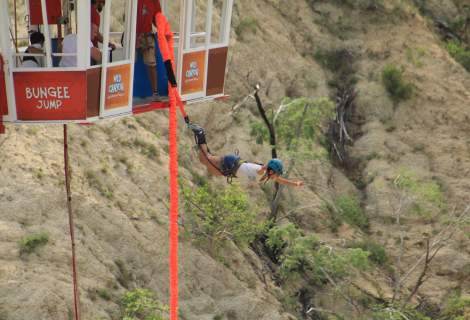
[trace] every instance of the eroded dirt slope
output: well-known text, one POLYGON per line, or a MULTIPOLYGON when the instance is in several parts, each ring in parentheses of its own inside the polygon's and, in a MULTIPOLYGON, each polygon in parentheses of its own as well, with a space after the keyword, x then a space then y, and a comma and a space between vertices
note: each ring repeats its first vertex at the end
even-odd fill
MULTIPOLYGON (((284 199, 286 204, 281 214, 296 206, 305 208, 295 213, 296 222, 308 232, 313 230, 325 241, 338 238, 359 239, 364 235, 345 226, 335 235, 321 223, 325 216, 320 198, 332 199, 339 194, 350 193, 360 195, 371 223, 370 237, 384 246, 393 259, 399 253, 396 245, 399 229, 392 223, 394 206, 390 182, 404 169, 414 171, 420 178, 438 181, 444 192, 447 205, 460 211, 469 200, 470 151, 469 147, 470 85, 469 73, 449 56, 435 32, 418 11, 396 12, 393 0, 383 13, 342 6, 334 1, 240 1, 235 5, 228 77, 226 91, 232 96, 229 102, 192 106, 188 108, 192 118, 206 128, 212 149, 222 153, 238 148, 246 159, 264 160, 270 155, 268 146, 256 145, 250 135, 250 121, 257 117, 252 100, 238 112, 236 119, 228 115, 231 106, 249 93, 256 82, 262 85, 261 95, 266 106, 277 106, 284 96, 322 97, 331 94, 327 82, 332 76, 313 58, 316 49, 347 48, 355 57, 361 134, 348 151, 359 161, 362 177, 375 177, 361 192, 340 170, 323 161, 315 160, 299 163, 291 173, 307 181, 302 190, 287 190, 284 199), (405 66, 406 77, 416 88, 410 100, 393 105, 381 82, 381 70, 389 63, 405 66), (425 49, 419 63, 410 61, 408 51, 425 49), (241 28, 246 17, 255 19, 254 27, 241 28)), ((163 302, 168 302, 167 228, 168 192, 167 118, 164 111, 92 126, 70 126, 73 203, 76 216, 78 265, 83 319, 118 319, 119 301, 124 292, 137 287, 151 288, 163 302), (103 288, 111 295, 109 300, 103 299, 97 292, 103 288)), ((62 127, 7 126, 7 132, 0 140, 0 319, 69 319, 71 305, 70 248, 63 179, 62 127), (23 237, 37 232, 48 232, 49 243, 30 254, 21 254, 19 242, 23 237)), ((213 320, 217 316, 229 319, 291 319, 284 300, 291 292, 275 285, 270 268, 250 249, 231 246, 224 252, 224 259, 216 259, 186 236, 181 244, 181 315, 183 319, 213 320)), ((461 233, 438 255, 420 295, 439 305, 450 292, 458 289, 466 295, 470 290, 468 271, 470 264, 469 240, 461 233)), ((440 228, 436 223, 410 216, 403 219, 407 238, 403 265, 411 264, 422 251, 423 234, 440 228)), ((181 176, 189 182, 196 174, 204 174, 192 148, 192 138, 180 123, 181 176)), ((361 283, 366 290, 380 285, 386 296, 391 294, 390 280, 381 273, 371 273, 372 280, 361 283)), ((327 289, 325 295, 315 301, 326 308, 344 308, 327 289)), ((252 200, 267 207, 265 195, 261 190, 249 190, 252 200)))

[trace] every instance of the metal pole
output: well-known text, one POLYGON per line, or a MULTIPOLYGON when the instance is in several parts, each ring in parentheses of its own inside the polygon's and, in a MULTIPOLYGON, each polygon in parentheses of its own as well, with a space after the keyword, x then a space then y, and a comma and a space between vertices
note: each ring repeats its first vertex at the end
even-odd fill
POLYGON ((74 227, 74 223, 72 209, 72 202, 70 180, 71 174, 69 168, 68 143, 67 124, 63 124, 64 142, 64 160, 65 180, 65 184, 67 196, 67 205, 69 220, 69 225, 71 241, 72 255, 72 268, 73 286, 74 308, 74 320, 80 320, 79 303, 79 293, 78 284, 76 263, 75 246, 74 227))

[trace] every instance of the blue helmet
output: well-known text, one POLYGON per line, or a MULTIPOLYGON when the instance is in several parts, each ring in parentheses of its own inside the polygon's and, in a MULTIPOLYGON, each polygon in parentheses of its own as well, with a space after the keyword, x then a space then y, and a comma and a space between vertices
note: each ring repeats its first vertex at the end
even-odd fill
POLYGON ((269 169, 275 172, 276 174, 281 175, 283 174, 283 165, 282 161, 276 158, 270 159, 267 165, 267 169, 269 169))

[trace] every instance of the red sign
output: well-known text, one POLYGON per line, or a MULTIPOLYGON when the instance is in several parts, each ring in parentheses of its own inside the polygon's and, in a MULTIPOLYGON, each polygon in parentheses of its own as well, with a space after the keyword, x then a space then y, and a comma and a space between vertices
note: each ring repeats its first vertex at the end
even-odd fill
POLYGON ((184 54, 183 59, 182 91, 183 95, 200 92, 203 91, 204 86, 205 74, 205 63, 206 51, 198 51, 184 54))
MULTIPOLYGON (((46 8, 47 14, 48 24, 57 24, 59 19, 61 16, 61 0, 46 0, 46 8)), ((42 11, 41 4, 41 0, 29 0, 29 7, 30 13, 31 25, 36 25, 43 24, 42 11)))
POLYGON ((86 119, 86 71, 64 71, 56 72, 46 71, 44 72, 17 72, 13 74, 14 80, 17 116, 18 120, 27 120, 31 121, 40 120, 82 120, 86 119))
POLYGON ((3 66, 3 59, 1 55, 0 56, 0 117, 3 115, 8 115, 8 103, 6 93, 5 76, 3 66))
POLYGON ((124 65, 120 65, 107 68, 106 85, 106 94, 105 109, 110 109, 128 106, 129 102, 130 76, 130 67, 129 63, 124 65))
POLYGON ((206 90, 206 96, 209 96, 219 94, 223 94, 224 90, 225 74, 226 70, 228 47, 223 47, 221 48, 215 48, 209 50, 208 66, 208 72, 206 90))

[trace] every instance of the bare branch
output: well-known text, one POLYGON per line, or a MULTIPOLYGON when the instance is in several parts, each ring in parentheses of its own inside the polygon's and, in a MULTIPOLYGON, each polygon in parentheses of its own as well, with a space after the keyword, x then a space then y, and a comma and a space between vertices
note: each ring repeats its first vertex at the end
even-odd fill
POLYGON ((344 316, 340 315, 340 314, 333 311, 321 308, 314 307, 310 307, 307 311, 306 313, 307 315, 311 313, 313 311, 317 311, 315 312, 330 314, 336 316, 338 318, 344 318, 344 316))
POLYGON ((250 98, 254 99, 254 94, 256 91, 255 89, 254 91, 243 98, 242 101, 239 102, 233 106, 232 106, 231 110, 229 114, 231 117, 235 112, 235 111, 246 103, 250 98))
MULTIPOLYGON (((430 246, 430 250, 435 252, 431 255, 434 257, 437 253, 446 243, 449 240, 454 236, 456 232, 459 227, 459 223, 463 221, 468 215, 470 211, 470 205, 468 205, 461 215, 458 217, 438 234, 435 241, 434 240, 430 246)), ((403 284, 408 278, 415 270, 426 258, 427 253, 424 253, 400 280, 400 284, 403 284)))
POLYGON ((274 115, 273 120, 273 124, 275 123, 279 115, 284 109, 288 107, 294 103, 294 101, 291 102, 287 104, 281 104, 278 108, 275 114, 274 115))
POLYGON ((426 243, 426 253, 424 266, 422 271, 412 291, 405 300, 403 304, 403 306, 409 303, 413 297, 417 292, 421 286, 425 281, 426 272, 428 271, 429 265, 433 258, 434 258, 435 254, 430 257, 430 240, 431 239, 427 238, 426 243))
POLYGON ((337 291, 343 298, 346 302, 352 306, 358 313, 360 313, 360 309, 359 308, 351 298, 344 293, 338 285, 323 267, 319 267, 320 270, 331 285, 333 285, 337 291))

